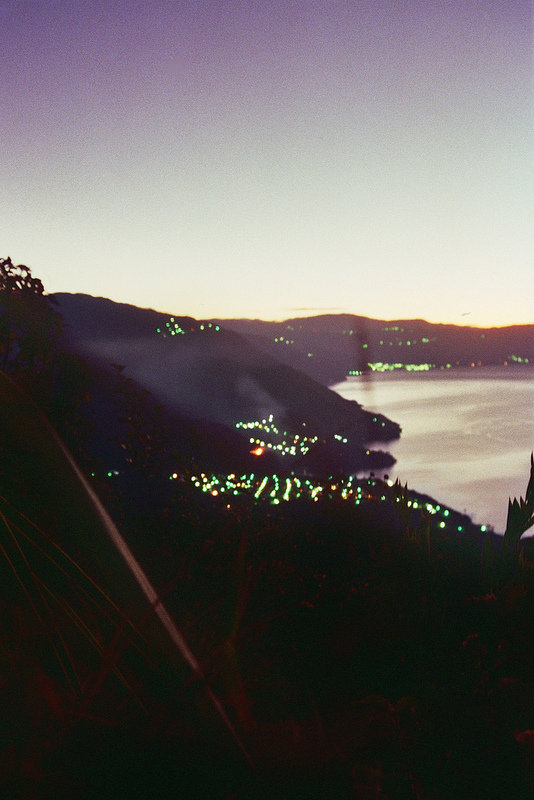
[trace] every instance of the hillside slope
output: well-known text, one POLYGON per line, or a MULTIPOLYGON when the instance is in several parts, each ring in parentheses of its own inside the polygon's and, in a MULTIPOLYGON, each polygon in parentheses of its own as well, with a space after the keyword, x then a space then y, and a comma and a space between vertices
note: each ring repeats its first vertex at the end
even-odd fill
MULTIPOLYGON (((173 410, 192 417, 223 424, 232 429, 271 418, 280 431, 285 427, 288 437, 298 435, 325 442, 324 460, 334 464, 339 454, 344 470, 378 466, 377 456, 365 451, 366 442, 389 442, 401 435, 399 426, 382 415, 364 411, 358 403, 347 401, 318 382, 252 345, 242 336, 213 323, 201 323, 189 317, 173 317, 153 311, 84 295, 57 294, 59 309, 64 318, 72 346, 79 352, 103 364, 119 363, 124 366, 128 375, 173 410)), ((393 462, 390 456, 384 454, 378 459, 385 467, 393 462)), ((293 460, 301 460, 302 453, 296 453, 293 460)))

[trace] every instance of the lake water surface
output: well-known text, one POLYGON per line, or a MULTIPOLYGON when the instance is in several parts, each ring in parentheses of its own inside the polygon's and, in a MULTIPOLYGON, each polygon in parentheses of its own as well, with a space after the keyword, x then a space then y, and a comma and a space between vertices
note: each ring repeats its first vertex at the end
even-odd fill
POLYGON ((331 388, 347 399, 356 400, 369 410, 381 412, 401 425, 403 431, 400 440, 379 447, 390 451, 397 460, 396 465, 388 470, 389 477, 397 477, 411 488, 427 494, 457 510, 468 513, 476 524, 490 524, 500 534, 505 530, 508 496, 524 496, 530 469, 530 454, 534 447, 534 367, 487 367, 435 370, 425 373, 408 373, 400 370, 392 373, 373 373, 369 376, 351 377, 331 388))

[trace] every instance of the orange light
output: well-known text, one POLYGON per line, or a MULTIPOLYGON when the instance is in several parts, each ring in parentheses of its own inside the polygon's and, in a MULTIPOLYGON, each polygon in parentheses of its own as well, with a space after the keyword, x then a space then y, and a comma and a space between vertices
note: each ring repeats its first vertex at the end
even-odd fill
POLYGON ((264 451, 264 448, 260 447, 258 447, 250 451, 251 454, 258 456, 262 455, 264 451))
POLYGON ((215 489, 211 491, 211 495, 213 496, 217 496, 218 494, 218 490, 215 489))

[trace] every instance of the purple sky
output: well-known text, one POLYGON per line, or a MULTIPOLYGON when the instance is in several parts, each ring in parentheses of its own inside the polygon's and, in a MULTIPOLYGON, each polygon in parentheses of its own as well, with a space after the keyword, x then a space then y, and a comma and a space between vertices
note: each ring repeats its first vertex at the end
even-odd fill
POLYGON ((332 309, 381 318, 422 317, 431 321, 486 325, 532 322, 534 289, 534 226, 532 21, 530 0, 263 0, 117 2, 113 0, 1 0, 0 104, 2 109, 0 227, 0 255, 28 265, 49 291, 83 292, 199 318, 245 316, 277 319, 332 309))

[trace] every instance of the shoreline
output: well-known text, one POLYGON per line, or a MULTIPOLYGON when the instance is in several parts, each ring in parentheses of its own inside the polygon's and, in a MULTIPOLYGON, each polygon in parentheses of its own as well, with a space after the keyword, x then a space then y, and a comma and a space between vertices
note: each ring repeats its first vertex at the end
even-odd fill
POLYGON ((497 380, 517 379, 534 381, 534 365, 524 364, 476 365, 472 367, 465 366, 433 367, 427 370, 410 370, 405 367, 382 371, 373 370, 357 375, 348 374, 343 381, 339 381, 330 385, 329 388, 335 391, 335 387, 348 382, 352 382, 366 384, 374 381, 397 380, 407 379, 414 380, 460 379, 497 380), (502 375, 496 376, 496 371, 502 371, 502 375))
POLYGON ((356 399, 366 408, 373 408, 396 420, 402 427, 401 439, 389 442, 386 446, 397 462, 388 472, 410 488, 440 499, 450 506, 468 514, 476 522, 491 525, 499 534, 505 530, 508 498, 523 495, 527 484, 530 454, 534 447, 534 366, 529 364, 510 367, 501 366, 469 368, 463 367, 408 375, 403 369, 392 373, 372 373, 371 377, 351 377, 331 388, 344 396, 356 399))

